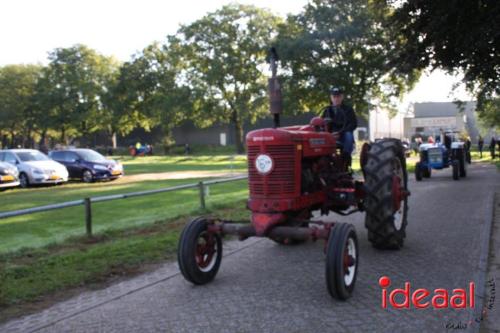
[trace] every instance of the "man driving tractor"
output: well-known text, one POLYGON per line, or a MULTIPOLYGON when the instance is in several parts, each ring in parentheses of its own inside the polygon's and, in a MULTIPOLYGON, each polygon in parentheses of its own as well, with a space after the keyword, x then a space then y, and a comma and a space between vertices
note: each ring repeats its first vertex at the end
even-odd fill
POLYGON ((335 87, 330 90, 330 106, 325 109, 322 114, 321 117, 325 119, 329 119, 331 123, 330 127, 331 131, 339 133, 339 141, 342 146, 342 152, 346 161, 348 166, 351 166, 351 155, 354 149, 354 137, 353 132, 357 127, 357 119, 354 111, 352 107, 347 105, 343 102, 344 97, 343 92, 340 88, 335 87))

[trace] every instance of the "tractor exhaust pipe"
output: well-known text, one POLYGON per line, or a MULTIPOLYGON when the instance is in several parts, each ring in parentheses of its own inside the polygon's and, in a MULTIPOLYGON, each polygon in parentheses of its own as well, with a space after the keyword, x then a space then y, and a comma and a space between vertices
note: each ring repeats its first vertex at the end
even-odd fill
POLYGON ((280 114, 282 111, 283 107, 281 89, 277 76, 277 71, 279 58, 275 47, 273 47, 269 50, 268 59, 272 73, 272 77, 268 81, 268 87, 270 99, 270 111, 274 118, 273 121, 273 127, 276 128, 280 127, 280 114))

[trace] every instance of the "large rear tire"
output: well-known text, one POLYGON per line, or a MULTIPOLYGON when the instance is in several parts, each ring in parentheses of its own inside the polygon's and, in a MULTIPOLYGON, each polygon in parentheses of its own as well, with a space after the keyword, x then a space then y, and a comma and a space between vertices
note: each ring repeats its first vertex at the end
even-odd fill
POLYGON ((420 162, 417 162, 415 166, 415 175, 416 181, 422 181, 423 177, 421 166, 420 162))
POLYGON ((432 174, 432 170, 431 168, 427 168, 423 170, 423 176, 426 178, 430 178, 432 174))
POLYGON ((218 233, 208 232, 208 228, 209 222, 205 219, 201 217, 191 221, 184 229, 181 234, 178 246, 178 262, 180 270, 185 279, 194 284, 201 285, 212 281, 215 277, 219 269, 222 258, 222 242, 221 237, 218 233))
POLYGON ((345 223, 336 223, 330 231, 327 247, 326 260, 326 269, 325 273, 327 288, 330 295, 335 299, 345 300, 351 297, 354 288, 357 275, 358 259, 358 248, 357 237, 353 226, 345 223))
POLYGON ((458 159, 459 163, 459 173, 460 177, 464 177, 464 179, 467 175, 467 169, 466 152, 463 150, 459 150, 457 154, 458 159))
POLYGON ((459 161, 457 160, 453 160, 452 163, 452 174, 453 180, 459 180, 459 161))
POLYGON ((364 201, 364 207, 366 212, 365 221, 365 225, 368 230, 368 238, 374 247, 381 249, 400 249, 403 245, 406 233, 408 206, 408 198, 406 161, 404 157, 404 150, 400 141, 395 139, 385 139, 373 144, 368 154, 367 162, 364 169, 365 173, 365 183, 366 197, 364 201))

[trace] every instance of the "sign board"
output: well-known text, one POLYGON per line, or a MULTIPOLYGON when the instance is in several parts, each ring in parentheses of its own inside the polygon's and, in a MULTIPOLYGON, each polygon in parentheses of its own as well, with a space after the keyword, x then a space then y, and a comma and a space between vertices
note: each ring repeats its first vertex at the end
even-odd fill
POLYGON ((226 133, 220 133, 220 145, 222 146, 226 146, 227 142, 226 133))
POLYGON ((449 128, 453 128, 457 126, 457 121, 456 117, 428 117, 424 118, 415 118, 411 119, 411 127, 415 128, 416 127, 430 127, 449 128))

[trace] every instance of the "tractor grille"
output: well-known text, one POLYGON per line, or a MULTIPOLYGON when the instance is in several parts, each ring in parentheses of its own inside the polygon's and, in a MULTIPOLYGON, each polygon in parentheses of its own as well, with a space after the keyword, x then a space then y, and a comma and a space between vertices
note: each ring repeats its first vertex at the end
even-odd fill
POLYGON ((294 166, 295 158, 295 145, 269 145, 264 147, 256 146, 248 146, 248 161, 249 179, 250 195, 261 196, 276 196, 284 194, 295 194, 294 166), (273 159, 274 165, 273 171, 267 175, 261 175, 256 169, 255 164, 255 160, 258 155, 264 153, 268 155, 273 159))
POLYGON ((431 148, 429 149, 428 150, 428 155, 429 163, 442 163, 443 161, 442 156, 442 152, 440 148, 431 148))

